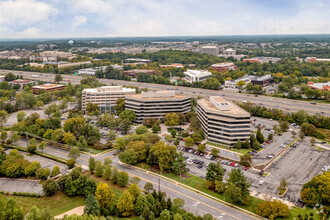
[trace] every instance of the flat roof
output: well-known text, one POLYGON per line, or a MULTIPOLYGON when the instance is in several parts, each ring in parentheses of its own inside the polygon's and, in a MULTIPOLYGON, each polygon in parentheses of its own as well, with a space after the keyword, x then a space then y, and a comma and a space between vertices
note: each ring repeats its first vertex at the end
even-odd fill
POLYGON ((241 108, 237 105, 236 104, 229 101, 227 101, 220 97, 215 97, 216 101, 220 103, 230 103, 230 110, 221 110, 214 106, 211 102, 209 98, 206 98, 197 100, 198 104, 202 106, 204 109, 209 110, 216 112, 220 112, 225 114, 244 115, 250 115, 248 112, 241 108))
POLYGON ((123 87, 121 86, 101 86, 103 87, 93 88, 88 88, 83 90, 83 92, 96 93, 113 92, 134 92, 135 94, 135 89, 123 87))
POLYGON ((133 94, 126 96, 129 97, 133 98, 146 100, 161 99, 174 99, 185 98, 189 96, 175 94, 174 96, 168 97, 142 97, 142 94, 133 94))
POLYGON ((196 70, 189 69, 183 73, 188 75, 195 76, 200 76, 198 77, 203 76, 211 76, 212 74, 211 72, 203 70, 196 70))
POLYGON ((31 88, 44 89, 53 88, 64 87, 64 85, 56 84, 43 84, 45 85, 40 85, 34 86, 31 88))

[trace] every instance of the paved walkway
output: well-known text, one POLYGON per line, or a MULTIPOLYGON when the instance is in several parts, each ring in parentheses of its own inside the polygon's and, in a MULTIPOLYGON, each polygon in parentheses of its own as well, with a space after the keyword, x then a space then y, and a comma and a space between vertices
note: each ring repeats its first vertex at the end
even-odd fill
POLYGON ((37 180, 20 179, 6 178, 0 178, 0 191, 12 193, 14 192, 18 192, 35 193, 41 195, 43 194, 42 185, 38 183, 41 181, 37 180))
POLYGON ((74 215, 72 214, 83 215, 84 213, 84 207, 86 206, 81 206, 77 207, 73 209, 59 215, 55 216, 55 219, 61 219, 66 215, 74 215))

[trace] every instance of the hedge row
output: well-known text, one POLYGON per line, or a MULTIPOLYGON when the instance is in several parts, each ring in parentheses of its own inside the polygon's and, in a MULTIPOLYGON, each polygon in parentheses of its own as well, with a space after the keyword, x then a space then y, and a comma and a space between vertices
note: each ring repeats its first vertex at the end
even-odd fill
MULTIPOLYGON (((17 196, 32 197, 40 198, 42 196, 36 193, 19 192, 13 192, 12 195, 17 196)), ((8 192, 0 191, 0 194, 10 195, 10 193, 8 192)))

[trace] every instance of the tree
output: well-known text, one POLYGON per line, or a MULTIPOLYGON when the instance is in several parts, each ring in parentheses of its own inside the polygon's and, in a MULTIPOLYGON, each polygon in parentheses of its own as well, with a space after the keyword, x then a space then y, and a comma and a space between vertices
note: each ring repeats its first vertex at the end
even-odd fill
POLYGON ((89 169, 90 173, 92 173, 93 174, 95 169, 96 163, 95 158, 91 156, 89 159, 89 169))
POLYGON ((119 157, 120 161, 121 161, 128 164, 133 165, 137 163, 138 156, 136 152, 132 149, 128 149, 130 150, 126 150, 120 153, 119 157))
POLYGON ((316 142, 315 138, 313 136, 310 140, 311 146, 314 146, 316 142))
POLYGON ((255 210, 257 214, 263 217, 269 218, 271 220, 279 218, 285 218, 289 216, 290 214, 290 210, 288 206, 280 201, 279 201, 273 200, 275 201, 264 201, 258 204, 255 210))
POLYGON ((192 147, 195 143, 196 142, 192 139, 194 138, 189 137, 185 139, 185 145, 188 147, 192 147))
POLYGON ((154 156, 157 160, 161 171, 170 169, 175 159, 176 154, 176 147, 174 146, 165 145, 165 143, 161 141, 152 146, 150 149, 149 153, 149 157, 150 157, 154 156))
POLYGON ((8 73, 7 75, 6 73, 5 80, 6 82, 7 80, 7 82, 15 80, 17 77, 12 73, 8 73))
POLYGON ((128 189, 128 190, 132 196, 133 196, 135 200, 134 199, 134 203, 141 194, 141 191, 138 186, 138 185, 134 183, 135 184, 130 185, 128 189))
POLYGON ((289 128, 289 123, 286 121, 280 121, 279 124, 280 127, 283 132, 286 132, 289 128))
POLYGON ((241 81, 238 81, 236 86, 241 90, 242 90, 242 89, 246 84, 243 80, 239 80, 241 81))
POLYGON ((2 127, 4 123, 6 123, 8 119, 9 115, 6 110, 1 110, 0 113, 0 127, 2 127))
POLYGON ((44 107, 44 102, 40 100, 39 99, 33 107, 38 109, 44 107))
POLYGON ((242 154, 244 155, 240 155, 240 164, 243 166, 250 167, 252 163, 252 157, 248 154, 242 154))
POLYGON ((57 105, 56 104, 55 102, 54 104, 52 104, 48 106, 44 109, 44 113, 49 117, 51 117, 49 116, 56 112, 60 110, 59 109, 57 105))
POLYGON ((36 172, 36 177, 40 179, 45 180, 50 176, 50 169, 48 168, 39 168, 36 172))
POLYGON ((184 206, 185 202, 183 199, 179 198, 175 198, 173 201, 173 205, 179 208, 182 208, 184 206))
POLYGON ((120 127, 123 133, 125 134, 129 133, 128 132, 131 128, 131 121, 128 119, 123 119, 122 121, 121 119, 120 127))
POLYGON ((58 83, 63 80, 63 79, 62 75, 58 74, 56 74, 55 77, 54 81, 58 83))
POLYGON ((28 148, 27 149, 29 153, 35 153, 35 150, 36 152, 38 142, 36 142, 38 141, 34 138, 30 140, 28 144, 28 148))
POLYGON ((17 122, 20 122, 24 120, 26 116, 26 113, 23 111, 19 112, 18 111, 16 118, 17 116, 17 122))
POLYGON ((153 190, 153 184, 149 183, 151 182, 146 182, 146 184, 144 185, 144 189, 147 193, 151 193, 149 192, 153 190))
POLYGON ((140 126, 136 128, 135 132, 137 133, 135 134, 143 134, 148 132, 148 128, 143 125, 140 125, 140 126))
POLYGON ((0 139, 2 140, 2 143, 3 145, 6 140, 8 136, 7 131, 1 131, 0 139))
POLYGON ((89 116, 90 114, 90 116, 97 115, 95 116, 100 115, 99 107, 98 104, 91 103, 87 103, 86 110, 89 116))
POLYGON ((137 215, 141 215, 144 209, 148 204, 147 205, 147 201, 145 197, 146 196, 139 196, 136 202, 135 201, 134 211, 137 215))
POLYGON ((44 141, 40 142, 40 144, 38 146, 39 149, 43 151, 45 149, 46 145, 46 141, 44 141))
POLYGON ((118 115, 125 110, 125 100, 124 98, 121 98, 117 99, 115 103, 116 103, 115 107, 114 108, 115 111, 117 115, 118 115))
POLYGON ((134 208, 134 196, 133 196, 127 191, 125 191, 120 197, 117 203, 117 207, 122 216, 131 216, 129 215, 133 214, 134 208))
POLYGON ((240 200, 241 195, 241 191, 239 187, 238 187, 233 183, 229 183, 228 182, 227 187, 225 191, 225 194, 228 199, 234 203, 238 203, 241 202, 241 198, 240 200))
POLYGON ((72 145, 76 145, 77 144, 76 137, 70 132, 67 132, 63 133, 63 136, 62 141, 66 144, 72 145))
POLYGON ((211 156, 212 155, 215 157, 218 155, 219 151, 217 148, 212 148, 211 152, 211 156))
POLYGON ((10 138, 13 144, 15 144, 15 142, 21 138, 18 134, 18 132, 12 132, 11 134, 11 138, 10 138))
POLYGON ((107 139, 108 137, 110 141, 112 141, 116 139, 117 135, 114 130, 109 130, 108 134, 107 135, 107 139))
POLYGON ((242 144, 240 140, 240 138, 234 146, 235 148, 240 149, 242 148, 242 144))
POLYGON ((177 154, 177 156, 172 166, 172 171, 176 174, 178 175, 179 174, 183 171, 184 173, 186 170, 186 166, 185 159, 183 155, 183 152, 179 152, 179 154, 177 154))
POLYGON ((70 151, 68 155, 68 157, 75 160, 80 157, 80 151, 78 147, 71 147, 70 151))
POLYGON ((102 161, 96 161, 95 174, 97 177, 101 177, 103 175, 104 171, 104 167, 102 163, 100 162, 102 161))
POLYGON ((111 176, 111 169, 112 169, 110 165, 105 165, 104 172, 104 177, 106 180, 110 180, 111 176))
POLYGON ((68 159, 66 163, 69 169, 71 169, 75 166, 75 162, 76 162, 73 158, 69 158, 71 159, 68 159))
POLYGON ((15 201, 16 200, 14 200, 10 198, 4 205, 2 214, 1 212, 0 215, 0 217, 3 216, 3 219, 9 220, 13 219, 14 220, 23 220, 24 216, 23 211, 23 209, 18 207, 15 201))
POLYGON ((268 138, 268 140, 273 140, 273 134, 271 133, 269 133, 268 138))
POLYGON ((131 122, 133 122, 136 118, 135 112, 134 112, 130 110, 126 110, 122 111, 119 115, 119 118, 123 120, 126 119, 130 121, 131 122))
POLYGON ((299 133, 299 137, 302 141, 304 139, 305 135, 301 130, 299 133))
POLYGON ((285 178, 282 178, 278 187, 277 188, 277 189, 280 193, 282 190, 285 190, 288 184, 288 183, 285 178))
MULTIPOLYGON (((251 185, 251 183, 249 182, 247 182, 246 178, 243 173, 240 169, 232 169, 232 170, 229 175, 228 181, 229 185, 231 188, 229 191, 231 190, 231 194, 233 201, 233 202, 237 202, 243 204, 248 204, 250 200, 249 193, 250 193, 249 189, 251 185), (237 187, 239 191, 239 192, 236 191, 238 190, 234 187, 237 187), (236 198, 238 192, 239 194, 238 198, 237 196, 236 198)), ((227 188, 226 193, 228 190, 227 188)))
POLYGON ((130 183, 135 184, 139 185, 138 184, 140 183, 141 179, 139 177, 135 176, 130 179, 130 183))
POLYGON ((118 173, 117 178, 117 182, 119 186, 123 187, 127 185, 129 180, 129 178, 128 173, 127 173, 123 171, 122 171, 118 173))
POLYGON ((51 177, 54 177, 61 173, 59 166, 55 166, 52 170, 51 173, 51 177))
POLYGON ((224 174, 224 170, 220 163, 219 162, 215 163, 211 162, 207 168, 206 179, 206 180, 211 181, 222 181, 224 174))
POLYGON ((99 182, 96 189, 95 196, 95 197, 99 203, 100 207, 103 208, 110 207, 112 203, 113 198, 114 200, 114 195, 115 195, 113 191, 108 185, 108 184, 101 182, 99 182))
POLYGON ((175 126, 180 124, 180 119, 178 114, 176 113, 167 113, 165 116, 165 125, 168 126, 175 126))
POLYGON ((43 192, 46 194, 44 195, 50 196, 54 195, 59 189, 59 186, 57 182, 53 179, 49 179, 45 181, 42 186, 43 190, 43 192))
POLYGON ((26 216, 26 219, 29 220, 42 220, 41 218, 41 214, 39 209, 35 206, 32 206, 26 216))
POLYGON ((33 161, 32 163, 27 166, 24 170, 25 175, 29 177, 32 177, 36 175, 36 171, 41 168, 41 166, 39 162, 33 161))
POLYGON ((89 194, 87 198, 86 199, 86 204, 84 208, 84 214, 92 215, 95 216, 99 216, 100 214, 100 206, 97 200, 94 196, 93 194, 89 194))
POLYGON ((264 137, 262 133, 261 134, 261 130, 259 126, 257 132, 256 137, 257 141, 261 144, 264 143, 264 137))
POLYGON ((141 161, 145 160, 147 151, 146 143, 143 141, 133 141, 129 142, 129 143, 127 147, 127 150, 130 150, 133 149, 137 156, 137 161, 141 161))
POLYGON ((69 106, 67 104, 67 100, 65 97, 60 104, 59 107, 62 111, 63 110, 65 109, 69 106))
POLYGON ((172 217, 170 213, 167 209, 164 209, 160 214, 159 220, 172 220, 172 217))

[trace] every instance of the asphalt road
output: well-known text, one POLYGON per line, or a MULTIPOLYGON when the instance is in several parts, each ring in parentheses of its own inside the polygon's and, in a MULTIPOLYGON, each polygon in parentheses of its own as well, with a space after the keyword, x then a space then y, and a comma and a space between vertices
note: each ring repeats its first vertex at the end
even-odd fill
MULTIPOLYGON (((222 219, 229 220, 229 219, 246 220, 259 219, 255 217, 242 212, 223 204, 204 196, 165 180, 161 179, 160 182, 160 190, 166 193, 166 195, 172 198, 180 198, 185 200, 184 208, 192 213, 197 214, 202 216, 207 213, 218 219, 222 219)), ((158 188, 158 184, 159 178, 150 174, 145 173, 119 164, 119 158, 113 155, 117 153, 115 150, 96 156, 94 156, 96 160, 100 160, 102 161, 107 157, 112 157, 113 163, 112 165, 117 167, 118 169, 127 172, 131 176, 137 176, 142 180, 139 184, 141 189, 147 181, 154 185, 154 188, 158 188)), ((51 146, 47 146, 44 150, 44 152, 61 158, 67 158, 68 152, 67 150, 51 146)), ((89 155, 83 154, 77 159, 78 163, 82 164, 83 168, 88 168, 88 163, 89 155)), ((20 139, 16 144, 21 146, 26 147, 26 141, 20 139)))
MULTIPOLYGON (((227 100, 240 101, 250 101, 258 105, 262 105, 266 107, 273 108, 277 108, 282 110, 285 112, 296 112, 302 109, 306 111, 310 114, 321 114, 322 111, 324 116, 330 116, 330 104, 324 104, 318 103, 315 105, 309 103, 311 102, 303 101, 299 101, 287 99, 271 97, 263 96, 260 95, 256 97, 256 96, 251 94, 237 93, 226 91, 219 91, 194 88, 177 86, 156 84, 149 83, 145 83, 130 81, 115 80, 109 79, 99 79, 99 81, 105 84, 110 85, 112 84, 137 86, 143 88, 147 88, 151 90, 167 89, 171 89, 176 90, 177 93, 196 97, 199 96, 215 96, 213 95, 222 96, 227 100)), ((0 75, 1 73, 5 74, 9 72, 34 80, 41 80, 51 82, 54 78, 54 74, 33 72, 21 71, 4 70, 0 70, 0 75), (38 78, 32 78, 31 75, 38 75, 38 78)), ((72 84, 79 84, 83 76, 63 75, 63 82, 68 82, 69 79, 72 84)))

